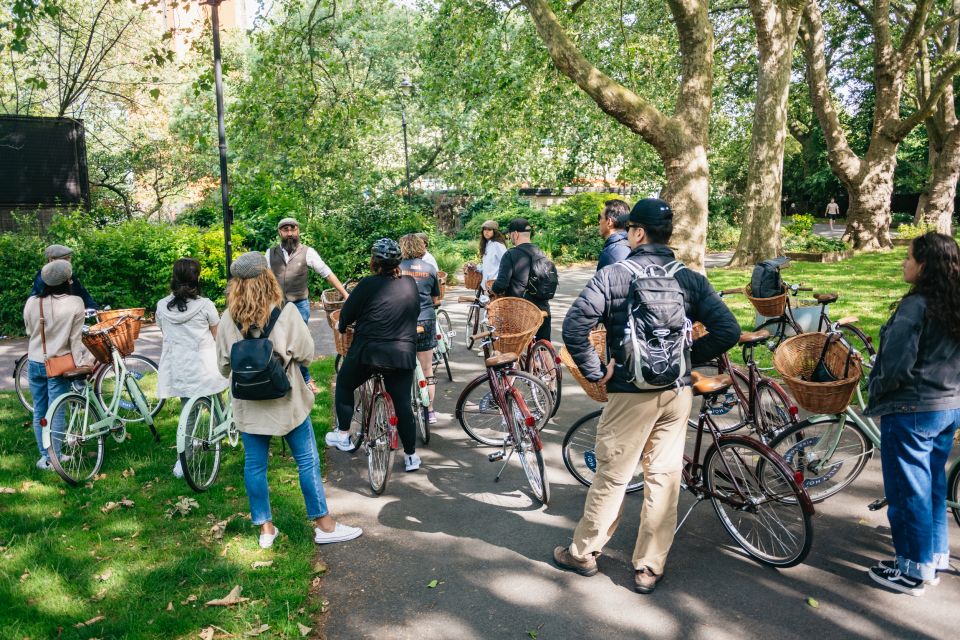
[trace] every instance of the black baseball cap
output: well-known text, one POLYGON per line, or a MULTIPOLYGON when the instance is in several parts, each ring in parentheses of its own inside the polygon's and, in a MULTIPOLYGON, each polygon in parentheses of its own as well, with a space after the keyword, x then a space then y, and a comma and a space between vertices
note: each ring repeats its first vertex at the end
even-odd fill
POLYGON ((663 200, 655 198, 646 198, 638 201, 632 209, 629 215, 629 223, 638 224, 645 226, 661 226, 671 222, 673 217, 673 213, 668 203, 663 200))
POLYGON ((532 229, 526 218, 513 218, 508 225, 508 233, 516 232, 527 233, 531 233, 532 229))

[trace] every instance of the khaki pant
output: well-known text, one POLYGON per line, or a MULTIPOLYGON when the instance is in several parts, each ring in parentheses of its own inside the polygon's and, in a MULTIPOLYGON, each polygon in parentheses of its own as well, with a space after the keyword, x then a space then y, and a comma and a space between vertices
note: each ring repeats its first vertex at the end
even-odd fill
POLYGON ((591 554, 600 552, 616 530, 622 511, 626 488, 638 466, 642 461, 644 481, 644 498, 638 535, 632 559, 634 569, 648 568, 658 575, 663 573, 665 562, 674 538, 686 432, 692 401, 691 388, 685 387, 680 390, 644 393, 611 393, 598 425, 596 447, 597 471, 586 498, 583 515, 576 528, 569 551, 575 558, 584 559, 591 554))

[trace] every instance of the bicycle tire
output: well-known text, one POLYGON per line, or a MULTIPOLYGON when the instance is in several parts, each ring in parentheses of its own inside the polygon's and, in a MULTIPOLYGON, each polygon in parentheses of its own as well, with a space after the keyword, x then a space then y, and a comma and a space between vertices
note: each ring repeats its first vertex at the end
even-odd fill
POLYGON ((474 341, 471 336, 475 335, 478 331, 480 311, 478 304, 471 304, 468 313, 465 326, 464 344, 468 350, 472 350, 474 345, 474 341))
POLYGON ((852 324, 839 325, 839 329, 847 343, 860 355, 863 370, 863 374, 859 382, 859 386, 862 392, 866 392, 868 384, 869 375, 872 368, 872 359, 876 354, 876 350, 873 346, 872 342, 860 328, 852 324))
MULTIPOLYGON (((139 354, 132 354, 122 358, 130 376, 136 380, 150 412, 150 416, 155 418, 164 405, 165 399, 158 397, 156 392, 159 375, 157 364, 151 359, 139 354)), ((104 411, 108 410, 113 393, 113 366, 107 366, 99 368, 94 381, 94 391, 98 401, 104 411)), ((118 418, 126 424, 144 422, 145 418, 139 411, 125 387, 121 392, 121 397, 117 412, 118 418)))
POLYGON ((757 435, 764 443, 768 443, 779 434, 797 422, 795 406, 780 385, 766 377, 762 377, 757 384, 756 413, 754 420, 757 435))
MULTIPOLYGON (((960 502, 960 462, 955 462, 948 476, 947 485, 947 499, 955 504, 960 502)), ((950 509, 958 526, 960 526, 960 507, 955 507, 951 506, 950 509)))
POLYGON ((704 459, 703 474, 707 489, 712 494, 711 501, 721 523, 728 533, 747 554, 763 564, 782 568, 795 566, 805 559, 813 543, 812 506, 797 484, 790 469, 761 442, 742 436, 724 436, 708 450, 704 459), (749 494, 735 506, 717 496, 734 497, 741 493, 736 487, 749 494))
POLYGON ((214 424, 213 404, 209 396, 190 399, 183 407, 178 428, 178 442, 181 429, 184 437, 184 450, 178 453, 184 479, 193 491, 200 493, 205 492, 215 481, 219 472, 221 460, 221 446, 219 440, 214 441, 210 439, 214 424))
POLYGON ((531 429, 525 422, 526 417, 521 410, 514 395, 510 394, 506 399, 507 410, 511 417, 514 446, 528 483, 535 498, 539 500, 544 506, 548 505, 550 496, 550 488, 538 435, 531 435, 531 429))
POLYGON ((537 340, 526 358, 524 370, 540 379, 551 394, 553 406, 550 416, 554 416, 558 410, 562 394, 562 373, 556 351, 550 342, 545 340, 537 340))
POLYGON ((427 416, 427 408, 422 406, 419 399, 419 388, 415 379, 411 391, 411 406, 413 410, 417 434, 420 441, 423 445, 427 445, 430 440, 430 433, 429 424, 427 416))
MULTIPOLYGON (((467 384, 458 398, 455 408, 455 416, 464 431, 474 440, 481 444, 489 446, 502 446, 509 428, 493 398, 489 387, 488 374, 483 373, 467 384)), ((519 390, 525 402, 537 421, 536 425, 538 430, 543 428, 550 416, 550 404, 549 392, 538 379, 524 372, 515 371, 511 373, 515 385, 520 384, 519 390)))
POLYGON ((767 330, 771 336, 765 342, 752 347, 748 345, 743 347, 743 360, 747 361, 746 351, 753 348, 753 357, 760 371, 765 372, 774 370, 773 361, 773 353, 786 338, 786 331, 790 326, 785 319, 780 317, 769 319, 755 327, 754 331, 767 330))
POLYGON ((373 401, 373 413, 366 442, 368 459, 368 478, 372 492, 376 495, 381 495, 384 491, 391 472, 393 453, 390 441, 388 407, 385 397, 378 394, 373 401))
MULTIPOLYGON (((597 410, 582 417, 569 428, 564 437, 562 445, 562 458, 565 466, 572 476, 583 485, 587 487, 591 486, 596 469, 596 434, 602 410, 597 410)), ((627 486, 626 493, 632 493, 641 491, 644 485, 642 464, 638 464, 633 476, 627 486)))
POLYGON ((453 378, 451 369, 449 363, 448 353, 442 353, 442 359, 447 373, 448 381, 453 382, 453 378))
MULTIPOLYGON (((743 400, 732 385, 720 394, 710 395, 707 399, 709 403, 707 409, 716 428, 721 434, 733 432, 747 424, 748 419, 743 400)), ((694 395, 691 410, 691 415, 688 419, 688 428, 694 431, 699 430, 699 416, 705 397, 701 395, 694 395)), ((705 376, 711 377, 728 372, 716 361, 695 366, 693 370, 705 376)), ((746 374, 735 368, 728 373, 735 378, 734 383, 739 389, 750 389, 746 374)))
POLYGON ((88 480, 98 474, 104 459, 104 433, 85 438, 82 433, 84 426, 104 419, 100 408, 95 401, 88 401, 87 397, 73 392, 62 395, 54 400, 46 415, 53 416, 63 410, 63 426, 55 431, 54 426, 55 420, 51 420, 49 424, 51 443, 47 450, 51 465, 60 477, 70 485, 75 486, 88 480), (60 456, 56 455, 54 441, 61 441, 60 456), (86 444, 93 443, 95 450, 92 456, 86 444), (93 421, 88 418, 91 411, 95 414, 93 421), (92 463, 86 467, 85 462, 92 463))
POLYGON ((334 366, 335 373, 339 373, 340 369, 341 369, 343 360, 343 356, 338 353, 335 357, 334 366))
POLYGON ((29 385, 29 361, 26 353, 16 361, 13 374, 15 388, 18 399, 27 412, 32 414, 33 410, 32 396, 29 385))
POLYGON ((820 462, 815 456, 815 446, 826 431, 840 419, 839 415, 804 420, 785 430, 770 442, 770 447, 778 453, 792 469, 803 473, 804 487, 813 503, 819 503, 845 488, 859 476, 874 453, 874 444, 853 421, 845 420, 838 445, 830 461, 820 468, 820 472, 811 475, 811 467, 820 462))

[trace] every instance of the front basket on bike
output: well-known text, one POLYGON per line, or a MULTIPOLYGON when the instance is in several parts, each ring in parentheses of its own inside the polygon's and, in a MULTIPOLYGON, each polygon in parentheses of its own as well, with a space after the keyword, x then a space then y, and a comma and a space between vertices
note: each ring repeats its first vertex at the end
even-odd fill
POLYGON ((103 364, 112 364, 112 358, 110 346, 111 341, 123 357, 130 355, 135 350, 135 327, 138 323, 133 316, 121 316, 120 318, 97 323, 89 328, 89 332, 81 336, 82 342, 95 358, 103 364))
MULTIPOLYGON (((588 381, 582 374, 566 348, 562 348, 559 353, 561 360, 589 397, 598 402, 604 403, 608 401, 606 385, 601 383, 588 381)), ((606 328, 598 327, 591 332, 590 341, 602 362, 606 363, 606 328)))
POLYGON ((766 317, 777 317, 783 315, 786 307, 787 299, 787 292, 785 286, 781 295, 768 298, 755 298, 751 296, 752 292, 749 284, 744 287, 744 293, 759 314, 766 317))
POLYGON ((514 353, 520 355, 524 354, 529 344, 543 322, 543 316, 539 308, 531 302, 521 298, 505 297, 492 301, 487 308, 487 321, 494 328, 497 339, 496 349, 503 353, 514 353))
POLYGON ((839 379, 833 382, 819 383, 808 380, 817 364, 823 351, 828 335, 824 333, 805 333, 786 339, 773 354, 774 366, 783 377, 786 384, 794 396, 797 405, 812 413, 833 414, 842 413, 848 406, 862 376, 862 366, 857 358, 850 359, 847 377, 839 378, 847 366, 849 348, 838 341, 831 343, 824 359, 824 363, 833 374, 839 379))
POLYGON ((145 312, 145 308, 130 308, 128 309, 120 309, 101 311, 96 312, 98 323, 105 323, 125 315, 131 318, 133 329, 133 340, 139 337, 142 322, 145 312))
POLYGON ((482 275, 474 264, 472 270, 469 264, 464 266, 464 286, 468 289, 475 290, 479 288, 481 283, 482 275))
POLYGON ((354 335, 354 331, 352 326, 347 327, 347 333, 340 333, 337 327, 341 310, 338 309, 329 314, 330 321, 335 343, 335 347, 337 352, 340 356, 345 357, 352 343, 354 335))
POLYGON ((438 271, 437 276, 439 284, 441 302, 445 295, 446 291, 446 287, 447 273, 444 271, 438 271))

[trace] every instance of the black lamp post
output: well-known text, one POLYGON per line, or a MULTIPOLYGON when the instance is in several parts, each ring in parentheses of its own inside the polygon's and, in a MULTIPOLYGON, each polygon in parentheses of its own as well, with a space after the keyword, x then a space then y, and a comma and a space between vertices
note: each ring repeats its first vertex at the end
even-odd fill
POLYGON ((411 95, 414 86, 408 77, 404 77, 399 86, 398 100, 400 107, 403 137, 406 186, 406 199, 408 206, 411 201, 411 186, 409 166, 407 128, 403 99, 403 95, 411 95))
POLYGON ((201 4, 210 5, 212 28, 214 64, 214 73, 218 127, 220 176, 224 232, 226 271, 226 278, 230 279, 230 266, 232 262, 232 251, 231 228, 233 213, 229 203, 229 185, 227 171, 227 150, 224 119, 224 108, 222 78, 221 52, 219 32, 219 15, 218 10, 222 0, 201 0, 201 4))

